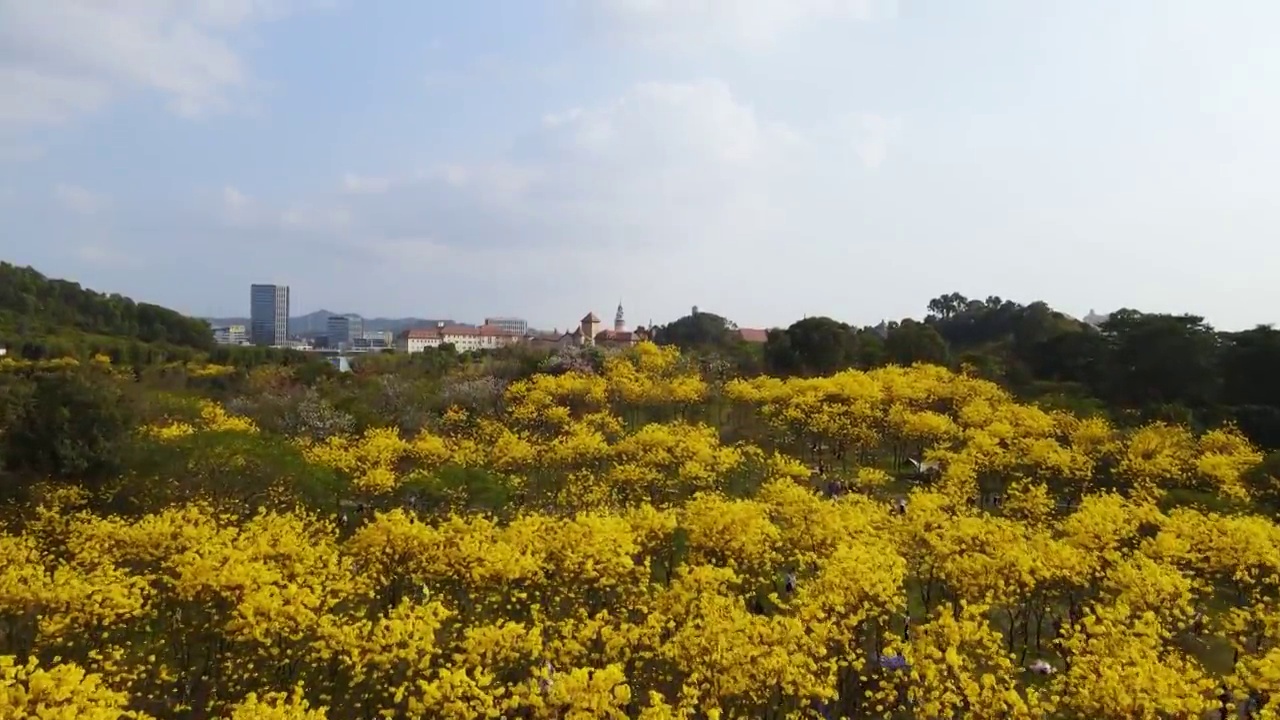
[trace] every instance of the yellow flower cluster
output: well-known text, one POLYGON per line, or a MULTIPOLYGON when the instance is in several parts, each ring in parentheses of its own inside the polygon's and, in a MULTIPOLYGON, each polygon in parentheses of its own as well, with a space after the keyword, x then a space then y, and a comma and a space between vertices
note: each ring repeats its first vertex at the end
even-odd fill
POLYGON ((1248 498, 1240 476, 1263 459, 1261 453, 1233 428, 1217 429, 1195 438, 1185 427, 1156 423, 1125 433, 1099 418, 1084 419, 1015 402, 1007 392, 989 381, 953 374, 934 365, 908 368, 888 367, 869 372, 847 371, 830 377, 785 380, 770 378, 731 381, 724 389, 726 397, 757 410, 762 418, 781 436, 816 447, 828 447, 843 455, 862 458, 888 455, 894 464, 908 458, 936 464, 941 473, 943 487, 956 501, 1009 490, 1019 480, 1049 483, 1061 497, 1075 499, 1097 488, 1104 471, 1110 486, 1149 493, 1176 488, 1203 490, 1238 499, 1248 498))
POLYGON ((71 357, 32 361, 3 355, 0 359, 0 372, 22 372, 36 370, 56 370, 76 368, 82 365, 77 359, 71 357))
POLYGON ((211 363, 200 363, 190 362, 185 365, 186 374, 191 377, 198 378, 203 378, 226 377, 234 374, 238 371, 234 366, 230 366, 211 363))
MULTIPOLYGON (((1213 512, 1167 502, 1171 489, 1204 490, 1248 500, 1240 476, 1260 455, 1231 428, 1196 436, 1179 426, 1152 425, 1131 431, 1018 403, 993 384, 928 367, 892 368, 809 379, 756 379, 711 388, 671 350, 643 345, 609 360, 602 375, 537 376, 511 385, 496 416, 449 409, 435 428, 410 438, 388 428, 300 444, 307 459, 344 477, 377 510, 341 518, 300 509, 229 514, 195 502, 132 518, 100 516, 64 507, 73 497, 55 494, 15 532, 0 536, 0 719, 22 717, 375 718, 682 718, 1000 718, 1189 719, 1248 703, 1258 719, 1280 716, 1280 525, 1259 515, 1213 512), (445 485, 443 478, 458 469, 496 477, 511 502, 501 515, 466 512, 468 484, 445 485), (433 506, 394 499, 405 486, 435 490, 433 506), (822 463, 832 482, 811 482, 808 463, 822 463)), ((252 424, 208 403, 198 423, 164 433, 257 432, 252 424)))
POLYGON ((161 440, 172 439, 189 436, 199 431, 216 432, 235 432, 253 434, 258 433, 258 428, 252 420, 244 417, 230 414, 220 405, 212 401, 202 400, 200 404, 200 417, 196 424, 178 421, 142 427, 142 433, 161 440))
POLYGON ((677 417, 664 422, 632 423, 638 408, 685 406, 698 402, 709 390, 699 377, 678 367, 679 356, 669 349, 643 343, 632 356, 609 357, 603 376, 573 373, 558 376, 542 375, 512 384, 506 392, 504 413, 499 417, 473 417, 456 406, 445 414, 440 432, 426 431, 407 439, 393 429, 373 428, 358 437, 332 437, 322 442, 299 441, 309 461, 344 472, 358 490, 372 495, 387 494, 408 483, 429 486, 442 465, 485 470, 498 479, 520 506, 534 508, 590 509, 646 502, 665 507, 700 491, 725 490, 734 482, 756 485, 768 476, 807 477, 804 466, 775 452, 767 453, 750 444, 724 445, 714 426, 677 417))
POLYGON ((1075 512, 1053 521, 1022 522, 954 504, 943 494, 916 490, 905 515, 857 494, 830 501, 788 480, 777 480, 748 500, 701 493, 682 506, 556 516, 526 511, 507 523, 462 515, 425 523, 403 509, 379 513, 349 534, 308 513, 262 514, 245 522, 193 504, 131 521, 87 515, 42 514, 21 536, 0 537, 0 653, 15 656, 0 661, 0 717, 21 717, 42 706, 54 717, 117 717, 122 707, 163 717, 186 707, 233 717, 678 717, 819 717, 881 717, 904 706, 920 717, 1192 718, 1218 704, 1219 683, 1238 692, 1273 691, 1280 626, 1280 528, 1262 518, 1229 518, 1183 509, 1167 512, 1113 495, 1090 495, 1075 512), (1235 645, 1242 661, 1217 682, 1191 646, 1206 639, 1235 645), (1196 609, 1228 590, 1236 602, 1195 635, 1196 609), (1023 667, 1046 657, 1061 671, 1043 680, 1023 667))

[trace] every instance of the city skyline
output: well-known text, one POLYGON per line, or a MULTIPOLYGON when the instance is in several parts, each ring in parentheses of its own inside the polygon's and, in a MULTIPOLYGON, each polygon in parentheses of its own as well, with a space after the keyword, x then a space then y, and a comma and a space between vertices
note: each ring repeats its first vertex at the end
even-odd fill
MULTIPOLYGON (((216 329, 226 330, 229 325, 247 324, 249 337, 256 338, 266 331, 253 329, 259 325, 265 325, 269 314, 277 337, 280 331, 280 309, 283 308, 285 334, 290 336, 300 333, 316 333, 314 329, 301 329, 293 327, 293 322, 323 315, 323 332, 329 336, 344 336, 349 340, 362 335, 364 323, 368 321, 406 321, 431 322, 432 318, 421 315, 409 315, 392 318, 366 316, 359 313, 321 309, 296 315, 291 314, 290 307, 291 299, 290 288, 286 285, 254 283, 250 287, 250 313, 246 315, 196 316, 206 320, 216 329), (262 321, 255 317, 255 308, 261 304, 262 321)), ((474 323, 467 320, 439 320, 440 323, 456 323, 469 326, 493 326, 519 336, 530 331, 544 332, 557 329, 561 325, 537 326, 519 315, 484 315, 483 321, 474 323)), ((623 305, 619 298, 614 317, 614 330, 622 330, 626 325, 623 305)), ((691 308, 696 312, 697 306, 691 308)))
POLYGON ((489 314, 518 314, 537 325, 561 325, 622 295, 639 318, 676 319, 694 303, 748 326, 784 326, 805 315, 827 315, 858 325, 923 314, 928 299, 950 292, 1046 303, 1078 317, 1091 307, 1198 314, 1225 331, 1278 321, 1280 135, 1273 131, 1280 114, 1280 54, 1269 30, 1280 22, 1280 5, 1249 0, 1224 5, 1146 0, 1057 4, 870 0, 752 0, 705 2, 610 0, 387 4, 324 0, 246 0, 235 2, 0 2, 0 256, 43 272, 200 316, 240 315, 244 285, 266 279, 291 287, 295 306, 387 317, 427 314, 478 320, 489 314))
MULTIPOLYGON (((445 316, 419 313, 394 317, 368 315, 356 312, 335 311, 323 307, 313 311, 289 314, 288 318, 290 322, 323 314, 326 325, 333 325, 334 321, 345 320, 350 336, 358 335, 362 323, 366 321, 389 321, 404 320, 435 321, 437 317, 445 316)), ((471 326, 490 325, 505 327, 517 333, 529 330, 541 330, 522 316, 512 314, 502 315, 489 313, 485 315, 482 320, 456 319, 451 318, 447 321, 471 326)), ((223 324, 234 322, 240 322, 247 325, 252 324, 253 296, 256 288, 278 288, 284 290, 286 307, 291 302, 288 286, 256 283, 251 286, 251 300, 248 313, 215 315, 193 315, 202 319, 223 324)), ((622 309, 620 303, 615 311, 620 313, 622 309)))

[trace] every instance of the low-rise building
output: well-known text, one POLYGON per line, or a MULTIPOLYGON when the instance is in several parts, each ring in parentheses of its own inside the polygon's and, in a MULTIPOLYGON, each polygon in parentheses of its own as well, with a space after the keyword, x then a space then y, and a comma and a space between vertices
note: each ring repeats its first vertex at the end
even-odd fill
POLYGON ((393 346, 393 343, 382 337, 366 337, 368 336, 353 339, 350 346, 350 350, 360 351, 384 350, 393 346))
POLYGON ((213 327, 212 330, 215 342, 224 345, 241 345, 248 344, 249 340, 247 329, 245 325, 228 325, 230 326, 213 327))
POLYGON ((546 331, 532 330, 528 332, 521 338, 521 342, 535 348, 547 348, 557 346, 564 334, 557 329, 550 331, 546 331))
POLYGON ((484 325, 499 328, 520 336, 526 335, 529 330, 527 321, 521 318, 513 317, 493 317, 485 319, 484 325))
POLYGON ((429 348, 438 348, 443 345, 451 345, 459 352, 498 348, 518 342, 522 336, 498 327, 487 325, 476 326, 452 325, 441 322, 434 327, 413 329, 404 332, 397 338, 396 347, 398 351, 408 353, 422 352, 429 348))

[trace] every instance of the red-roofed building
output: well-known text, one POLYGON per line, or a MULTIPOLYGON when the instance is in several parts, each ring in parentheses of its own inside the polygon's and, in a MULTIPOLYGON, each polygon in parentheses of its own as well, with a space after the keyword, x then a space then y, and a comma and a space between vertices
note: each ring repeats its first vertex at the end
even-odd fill
POLYGON ((622 304, 619 303, 615 317, 614 326, 611 330, 601 329, 602 320, 592 311, 581 319, 577 328, 571 332, 566 332, 557 338, 556 343, 562 345, 572 345, 614 347, 626 347, 651 338, 651 333, 642 326, 630 331, 626 330, 622 304))
POLYGON ((741 339, 745 342, 755 344, 761 344, 767 342, 768 338, 768 330, 755 328, 740 328, 738 331, 741 339))
POLYGON ((436 327, 411 329, 401 333, 397 338, 396 346, 398 351, 409 353, 422 352, 428 348, 436 348, 446 344, 453 345, 458 352, 497 348, 515 343, 521 339, 521 335, 504 328, 492 325, 483 325, 477 326, 449 324, 441 322, 436 327))

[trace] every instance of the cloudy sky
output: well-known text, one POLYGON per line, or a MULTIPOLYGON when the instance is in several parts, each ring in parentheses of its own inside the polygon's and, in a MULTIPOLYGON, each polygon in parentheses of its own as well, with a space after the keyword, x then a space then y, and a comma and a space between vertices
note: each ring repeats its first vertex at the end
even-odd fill
POLYGON ((296 315, 314 309, 478 320, 490 314, 518 314, 543 327, 565 326, 590 310, 609 317, 621 298, 631 324, 673 320, 695 304, 751 326, 784 325, 808 313, 865 323, 923 313, 927 299, 949 291, 1047 302, 1076 316, 1120 307, 1196 313, 1229 330, 1280 319, 1280 4, 1266 1, 743 0, 0 0, 0 258, 200 315, 247 314, 250 282, 289 283, 296 315))

